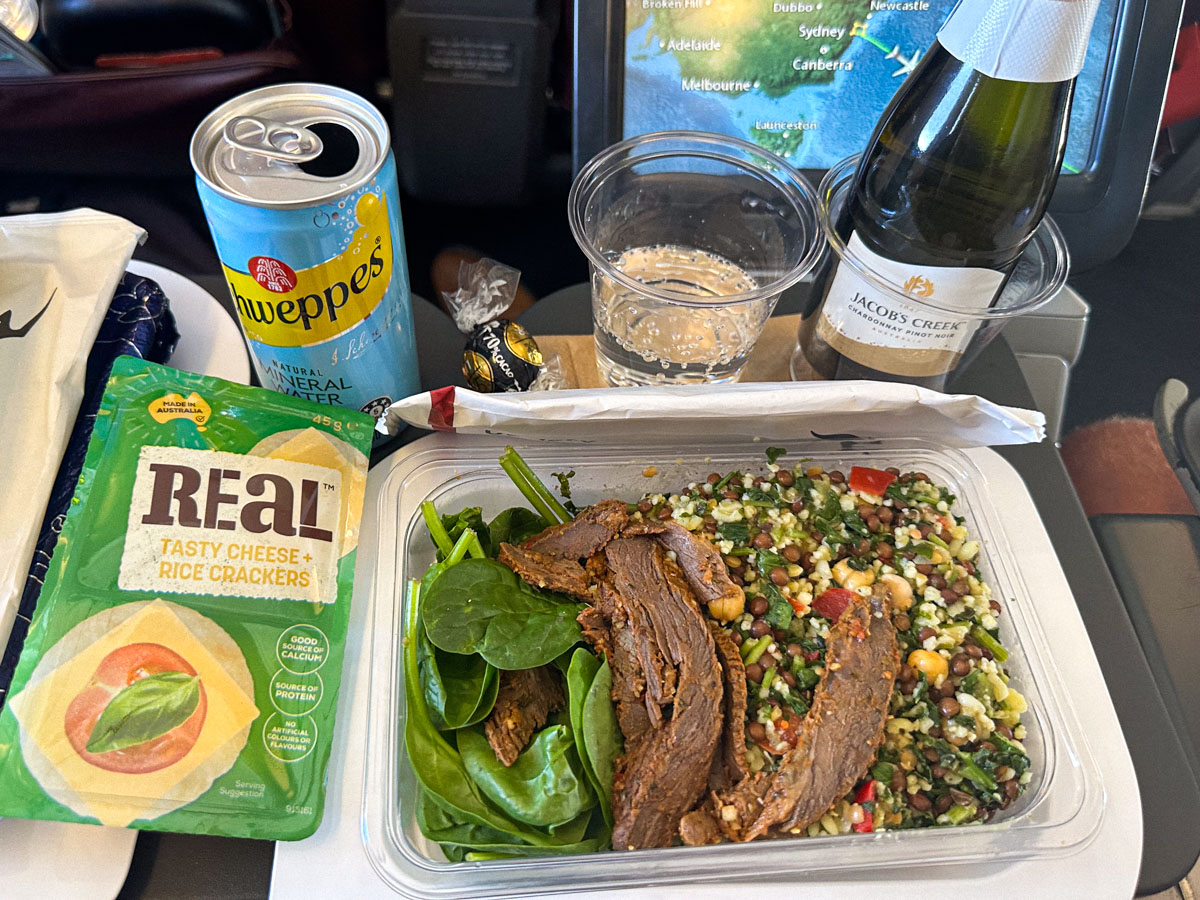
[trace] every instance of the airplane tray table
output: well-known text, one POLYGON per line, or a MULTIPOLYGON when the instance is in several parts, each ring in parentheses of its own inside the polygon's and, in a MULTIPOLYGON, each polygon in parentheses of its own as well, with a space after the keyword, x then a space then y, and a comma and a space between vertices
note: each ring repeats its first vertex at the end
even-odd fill
MULTIPOLYGON (((1181 827, 1200 805, 1200 786, 1193 782, 1182 746, 1055 446, 1043 444, 1004 448, 998 451, 1023 477, 1076 600, 1123 728, 1137 775, 1145 826, 1138 893, 1154 892, 1174 883, 1185 874, 1196 854, 1187 829, 1181 827)), ((148 833, 142 835, 123 897, 262 897, 266 892, 270 843, 148 833)), ((458 367, 462 338, 448 318, 427 302, 414 304, 424 387, 464 383, 458 367)), ((1001 336, 982 353, 953 389, 978 393, 1002 404, 1030 407, 1034 404, 1013 355, 1001 336)), ((520 319, 534 333, 587 333, 591 328, 587 286, 581 285, 543 299, 520 319)), ((339 818, 340 786, 332 781, 325 828, 339 818)), ((227 294, 219 277, 196 279, 224 302, 227 294)), ((391 450, 423 435, 410 428, 386 449, 391 450)), ((286 877, 275 886, 275 896, 291 896, 285 886, 302 884, 286 877)), ((361 771, 362 760, 345 759, 342 768, 361 771)), ((360 845, 346 864, 366 862, 360 845)), ((352 623, 365 621, 365 612, 356 609, 352 623)), ((348 695, 346 711, 358 702, 357 695, 348 695)), ((347 881, 344 887, 352 893, 355 882, 347 881)), ((792 312, 784 300, 781 312, 792 312)))

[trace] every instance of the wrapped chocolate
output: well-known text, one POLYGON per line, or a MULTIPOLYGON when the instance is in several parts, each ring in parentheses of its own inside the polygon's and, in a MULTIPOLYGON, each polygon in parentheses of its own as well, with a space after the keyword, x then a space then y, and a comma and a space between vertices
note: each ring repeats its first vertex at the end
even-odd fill
POLYGON ((474 390, 487 393, 529 390, 543 367, 543 358, 535 340, 522 326, 507 319, 502 318, 477 326, 470 335, 464 353, 463 372, 467 382, 474 390))
POLYGON ((469 338, 463 353, 463 373, 468 385, 477 391, 487 393, 550 389, 564 386, 557 357, 544 359, 533 336, 519 324, 500 316, 513 304, 520 278, 520 271, 486 258, 472 263, 461 262, 459 273, 459 286, 455 291, 442 293, 457 326, 469 338))

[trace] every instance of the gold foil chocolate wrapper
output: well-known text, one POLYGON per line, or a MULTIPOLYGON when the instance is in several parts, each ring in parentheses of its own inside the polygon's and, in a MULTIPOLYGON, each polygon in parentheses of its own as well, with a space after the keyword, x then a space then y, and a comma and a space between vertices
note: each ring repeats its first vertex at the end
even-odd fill
POLYGON ((521 325, 506 319, 499 319, 477 327, 470 336, 464 352, 463 373, 469 387, 481 393, 526 391, 537 377, 543 366, 543 358, 535 340, 521 325))

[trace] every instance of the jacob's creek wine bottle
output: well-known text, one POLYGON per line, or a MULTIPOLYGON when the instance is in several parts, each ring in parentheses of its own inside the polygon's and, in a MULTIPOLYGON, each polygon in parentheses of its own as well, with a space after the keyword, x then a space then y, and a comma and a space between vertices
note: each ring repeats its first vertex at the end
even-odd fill
POLYGON ((822 377, 896 379, 939 387, 968 344, 976 322, 946 309, 977 313, 993 304, 1015 262, 1042 219, 1062 162, 1074 79, 1082 67, 1097 0, 963 0, 938 33, 938 39, 886 108, 861 159, 834 226, 853 260, 932 306, 905 301, 873 284, 840 259, 826 269, 813 291, 822 301, 801 327, 801 350, 822 377))

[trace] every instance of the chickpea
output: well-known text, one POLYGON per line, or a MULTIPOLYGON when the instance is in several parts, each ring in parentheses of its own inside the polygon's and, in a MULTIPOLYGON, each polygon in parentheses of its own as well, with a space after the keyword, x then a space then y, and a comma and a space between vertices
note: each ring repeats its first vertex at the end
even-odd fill
POLYGON ((847 559, 842 559, 832 567, 832 572, 834 579, 841 587, 853 590, 862 587, 868 587, 874 584, 876 576, 873 569, 868 569, 864 571, 859 571, 851 567, 847 559))
POLYGON ((907 660, 909 666, 924 673, 930 682, 936 681, 939 676, 946 676, 950 670, 947 661, 936 652, 919 649, 911 652, 907 660))
POLYGON ((896 574, 885 574, 879 580, 887 588, 892 610, 900 612, 906 611, 911 607, 913 600, 913 593, 912 588, 906 578, 896 574))
POLYGON ((742 614, 745 606, 745 598, 742 590, 735 591, 728 591, 725 595, 710 602, 708 606, 709 613, 715 618, 722 622, 728 622, 742 614))

